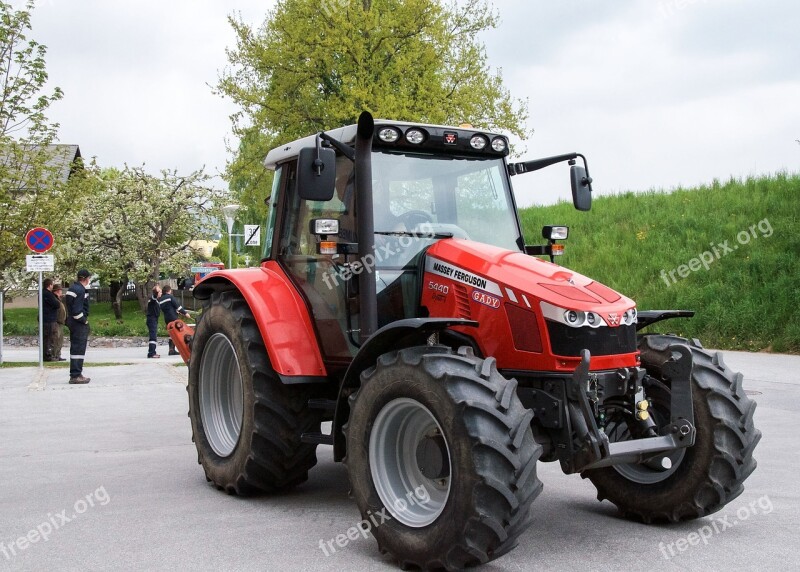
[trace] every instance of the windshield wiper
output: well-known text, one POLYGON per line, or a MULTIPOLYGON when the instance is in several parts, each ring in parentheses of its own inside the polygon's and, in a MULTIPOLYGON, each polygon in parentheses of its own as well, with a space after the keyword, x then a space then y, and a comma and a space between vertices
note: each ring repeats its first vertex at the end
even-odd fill
POLYGON ((452 238, 454 235, 448 232, 440 233, 412 232, 414 231, 375 231, 373 234, 387 236, 405 236, 421 238, 441 239, 442 238, 452 238))

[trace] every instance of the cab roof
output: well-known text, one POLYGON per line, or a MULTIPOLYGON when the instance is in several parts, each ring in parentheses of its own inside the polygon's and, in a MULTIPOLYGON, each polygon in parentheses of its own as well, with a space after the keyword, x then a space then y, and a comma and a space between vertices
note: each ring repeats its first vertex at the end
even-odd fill
MULTIPOLYGON (((457 127, 376 119, 375 124, 375 132, 373 145, 377 148, 386 149, 428 151, 436 151, 454 154, 465 154, 483 156, 487 158, 508 156, 508 139, 503 135, 469 127, 457 127), (422 142, 410 144, 405 135, 414 130, 422 132, 422 142), (387 128, 395 129, 398 140, 389 142, 379 136, 387 128), (477 149, 471 145, 471 140, 476 136, 482 136, 485 140, 485 147, 477 149), (502 150, 493 149, 493 143, 500 138, 504 144, 502 150)), ((313 134, 270 150, 264 161, 266 168, 272 170, 278 165, 297 156, 302 148, 315 148, 317 135, 313 134)), ((342 143, 353 145, 356 137, 357 125, 353 124, 324 132, 342 143)))

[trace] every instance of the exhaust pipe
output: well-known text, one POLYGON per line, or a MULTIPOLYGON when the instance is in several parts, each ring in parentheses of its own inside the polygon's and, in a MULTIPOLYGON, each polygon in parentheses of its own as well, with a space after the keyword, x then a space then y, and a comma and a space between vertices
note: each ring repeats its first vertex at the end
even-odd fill
MULTIPOLYGON (((371 161, 372 146, 375 127, 374 120, 371 114, 365 111, 359 116, 355 146, 355 179, 358 244, 358 256, 360 261, 374 260, 374 218, 371 161)), ((359 340, 362 345, 377 329, 377 305, 376 282, 372 269, 359 273, 359 340)))

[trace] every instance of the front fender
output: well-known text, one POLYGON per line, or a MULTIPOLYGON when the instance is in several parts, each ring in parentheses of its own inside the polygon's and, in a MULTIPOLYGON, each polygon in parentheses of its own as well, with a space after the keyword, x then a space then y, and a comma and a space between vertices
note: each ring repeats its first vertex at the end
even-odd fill
POLYGON ((360 374, 377 362, 378 357, 388 352, 418 345, 425 345, 429 337, 433 334, 454 326, 478 326, 478 322, 464 319, 442 318, 414 318, 401 320, 388 324, 373 334, 360 349, 349 366, 341 383, 337 399, 332 429, 334 440, 334 461, 341 461, 346 453, 346 443, 342 429, 349 416, 349 404, 348 399, 354 389, 360 387, 360 374))
POLYGON ((267 261, 257 268, 216 271, 195 286, 194 295, 197 300, 209 299, 214 292, 235 289, 241 292, 252 312, 265 345, 273 368, 285 384, 319 380, 327 375, 314 328, 304 300, 279 265, 273 261, 267 261))

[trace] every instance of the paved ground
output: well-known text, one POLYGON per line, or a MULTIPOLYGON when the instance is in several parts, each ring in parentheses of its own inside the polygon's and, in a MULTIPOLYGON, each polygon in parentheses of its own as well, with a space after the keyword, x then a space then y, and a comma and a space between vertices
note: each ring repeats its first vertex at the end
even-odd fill
MULTIPOLYGON (((88 360, 99 362, 120 361, 133 365, 86 368, 93 381, 87 386, 68 386, 66 370, 2 369, 0 377, 0 570, 198 569, 253 570, 396 570, 380 553, 373 539, 359 539, 327 557, 318 544, 348 530, 360 517, 349 495, 345 468, 333 462, 330 447, 319 447, 320 464, 312 471, 310 481, 287 496, 250 499, 232 498, 208 486, 197 463, 186 412, 185 367, 176 367, 177 358, 143 359, 144 348, 89 349, 88 360)), ((756 421, 765 436, 756 452, 759 466, 741 497, 712 517, 674 526, 644 526, 619 519, 610 503, 597 503, 591 483, 562 475, 555 465, 540 466, 545 491, 534 505, 535 521, 517 549, 482 570, 783 570, 796 567, 800 552, 800 462, 796 429, 800 424, 800 357, 758 354, 726 353, 727 363, 746 374, 746 389, 759 392, 756 421), (700 540, 698 530, 707 537, 707 545, 700 540)), ((6 349, 4 360, 35 359, 35 349, 6 349)))

